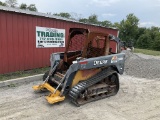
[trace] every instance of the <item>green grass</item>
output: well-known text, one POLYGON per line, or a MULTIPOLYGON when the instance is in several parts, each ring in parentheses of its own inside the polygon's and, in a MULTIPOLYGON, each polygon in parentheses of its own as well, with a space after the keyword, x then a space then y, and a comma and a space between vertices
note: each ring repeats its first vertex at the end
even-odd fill
POLYGON ((134 51, 136 53, 141 53, 149 55, 160 56, 160 51, 149 50, 145 49, 141 49, 135 48, 134 51))
POLYGON ((23 77, 25 77, 38 74, 42 74, 46 72, 48 69, 49 71, 49 67, 46 67, 44 68, 35 69, 31 70, 23 71, 19 71, 12 73, 4 74, 0 74, 0 81, 2 81, 12 79, 23 77))

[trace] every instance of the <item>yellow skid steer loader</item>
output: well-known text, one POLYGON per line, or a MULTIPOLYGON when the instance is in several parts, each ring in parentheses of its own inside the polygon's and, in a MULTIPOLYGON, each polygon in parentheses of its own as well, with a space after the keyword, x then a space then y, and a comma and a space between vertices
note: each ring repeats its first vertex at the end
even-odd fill
POLYGON ((118 74, 123 74, 124 68, 125 54, 121 52, 120 39, 114 36, 110 35, 106 33, 90 31, 88 29, 78 28, 70 28, 69 32, 68 43, 65 52, 56 53, 52 53, 50 58, 51 66, 50 70, 45 73, 43 77, 44 82, 41 84, 33 87, 34 91, 47 89, 50 93, 46 98, 49 103, 51 104, 62 101, 68 96, 72 103, 78 106, 97 100, 115 95, 119 89, 119 79, 118 74), (113 45, 114 42, 114 47, 113 45))

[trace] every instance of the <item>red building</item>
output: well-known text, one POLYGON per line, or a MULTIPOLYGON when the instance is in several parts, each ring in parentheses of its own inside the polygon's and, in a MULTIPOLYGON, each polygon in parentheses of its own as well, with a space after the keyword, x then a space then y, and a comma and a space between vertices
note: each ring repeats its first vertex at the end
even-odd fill
POLYGON ((67 39, 69 28, 77 27, 78 28, 86 28, 91 30, 104 32, 118 36, 118 30, 116 29, 103 27, 95 25, 88 24, 82 23, 72 20, 67 19, 60 17, 55 16, 42 13, 28 11, 12 8, 0 6, 0 74, 18 71, 26 70, 48 66, 50 65, 50 60, 49 62, 50 55, 51 53, 56 52, 63 52, 65 49, 65 47, 42 48, 36 48, 36 26, 43 27, 55 28, 60 29, 65 29, 65 44, 67 43, 67 39))

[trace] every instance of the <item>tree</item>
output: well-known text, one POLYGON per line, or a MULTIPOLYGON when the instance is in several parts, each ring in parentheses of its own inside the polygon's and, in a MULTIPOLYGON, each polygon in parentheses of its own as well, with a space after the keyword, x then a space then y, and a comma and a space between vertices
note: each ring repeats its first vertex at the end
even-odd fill
POLYGON ((6 6, 6 3, 4 3, 0 1, 0 5, 2 6, 6 6))
POLYGON ((112 25, 113 24, 109 21, 105 20, 106 21, 100 21, 99 24, 101 26, 107 27, 111 27, 112 25))
POLYGON ((77 14, 79 13, 72 12, 71 14, 70 12, 71 18, 71 19, 79 21, 82 17, 82 14, 77 14))
POLYGON ((79 22, 88 23, 88 19, 86 18, 83 18, 79 19, 79 22))
POLYGON ((160 52, 160 31, 158 34, 157 32, 154 40, 154 41, 152 45, 152 48, 155 50, 159 50, 160 52))
POLYGON ((18 7, 21 9, 27 10, 27 4, 23 3, 18 7))
POLYGON ((114 27, 118 29, 119 29, 120 25, 119 27, 120 24, 118 22, 114 22, 116 23, 112 24, 112 27, 114 27))
POLYGON ((96 14, 93 14, 89 16, 88 19, 88 23, 93 24, 98 24, 99 20, 98 22, 98 18, 96 14))
POLYGON ((143 33, 144 35, 147 30, 148 29, 144 27, 140 27, 139 29, 138 27, 138 32, 136 37, 138 40, 139 36, 141 36, 143 33))
POLYGON ((71 18, 71 15, 68 13, 63 12, 59 13, 60 14, 56 13, 52 15, 60 16, 65 18, 69 18, 67 19, 71 18))
POLYGON ((153 27, 149 28, 139 28, 138 32, 139 31, 137 35, 137 39, 138 39, 136 43, 137 47, 149 49, 159 50, 158 47, 160 46, 159 43, 159 37, 158 37, 160 33, 159 30, 160 32, 160 28, 156 27, 151 26, 153 27))
POLYGON ((35 5, 36 4, 30 4, 27 8, 28 10, 33 11, 38 11, 35 5))
POLYGON ((126 20, 123 19, 118 25, 117 23, 113 25, 117 25, 116 26, 120 31, 119 37, 123 40, 127 42, 130 42, 128 41, 133 40, 134 43, 136 40, 136 36, 138 32, 138 25, 139 19, 135 16, 133 15, 135 14, 130 14, 126 16, 126 20))
POLYGON ((141 35, 137 41, 137 43, 136 41, 137 47, 145 49, 150 49, 151 47, 150 40, 151 42, 151 36, 150 35, 146 33, 146 34, 141 35))
POLYGON ((17 0, 6 0, 5 2, 7 6, 12 7, 16 7, 17 3, 17 0))
POLYGON ((156 39, 155 38, 158 34, 160 30, 160 28, 152 26, 150 29, 150 32, 152 39, 156 39))
POLYGON ((98 16, 95 14, 90 15, 88 18, 83 18, 79 19, 79 22, 87 23, 94 24, 106 27, 111 27, 112 25, 112 23, 111 22, 106 20, 104 21, 100 21, 98 20, 98 16))

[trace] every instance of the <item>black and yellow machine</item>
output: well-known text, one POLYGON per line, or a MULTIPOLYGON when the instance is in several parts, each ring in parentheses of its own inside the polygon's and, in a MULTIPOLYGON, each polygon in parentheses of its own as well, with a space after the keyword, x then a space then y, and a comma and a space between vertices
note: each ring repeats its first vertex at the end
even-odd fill
POLYGON ((97 100, 115 95, 116 95, 119 89, 119 79, 118 74, 123 74, 124 70, 125 54, 121 52, 120 39, 106 33, 96 32, 81 28, 70 28, 69 32, 68 43, 65 52, 57 53, 52 53, 50 58, 51 66, 50 70, 45 73, 43 77, 43 83, 32 88, 36 91, 47 90, 51 93, 46 97, 47 101, 51 104, 65 100, 67 95, 73 103, 78 106, 97 100), (114 51, 110 43, 113 40, 116 44, 116 48, 114 51))

